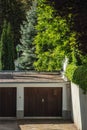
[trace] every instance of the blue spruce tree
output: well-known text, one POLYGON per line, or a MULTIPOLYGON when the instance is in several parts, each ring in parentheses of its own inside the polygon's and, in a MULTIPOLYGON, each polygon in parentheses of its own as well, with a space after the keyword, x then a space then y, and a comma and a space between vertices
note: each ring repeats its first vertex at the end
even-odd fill
POLYGON ((36 58, 35 51, 35 46, 33 45, 33 41, 36 34, 36 30, 35 27, 37 20, 36 12, 36 8, 37 4, 35 0, 32 2, 31 10, 30 8, 28 12, 27 10, 26 17, 26 19, 21 26, 21 32, 20 30, 21 34, 21 38, 20 40, 21 44, 17 46, 17 49, 18 57, 17 61, 16 61, 18 65, 17 68, 20 70, 34 70, 34 68, 33 64, 36 58))

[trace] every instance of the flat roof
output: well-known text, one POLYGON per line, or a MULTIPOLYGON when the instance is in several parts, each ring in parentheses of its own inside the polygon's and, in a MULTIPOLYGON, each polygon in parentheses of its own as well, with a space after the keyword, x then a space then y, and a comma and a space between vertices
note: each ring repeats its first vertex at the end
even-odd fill
POLYGON ((19 82, 24 83, 30 82, 34 83, 37 82, 35 83, 39 82, 41 83, 42 82, 47 83, 48 82, 49 83, 54 82, 52 83, 57 82, 65 82, 62 78, 61 74, 58 72, 7 72, 3 71, 5 72, 0 72, 0 83, 5 83, 3 82, 8 83, 8 82, 15 83, 21 83, 19 82))

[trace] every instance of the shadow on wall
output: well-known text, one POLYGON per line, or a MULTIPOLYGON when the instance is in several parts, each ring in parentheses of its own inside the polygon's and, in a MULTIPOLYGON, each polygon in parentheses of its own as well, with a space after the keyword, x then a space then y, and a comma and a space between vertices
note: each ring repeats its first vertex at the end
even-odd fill
POLYGON ((82 130, 87 130, 87 94, 83 94, 83 92, 80 88, 79 90, 79 94, 80 102, 80 106, 81 118, 82 126, 82 130))

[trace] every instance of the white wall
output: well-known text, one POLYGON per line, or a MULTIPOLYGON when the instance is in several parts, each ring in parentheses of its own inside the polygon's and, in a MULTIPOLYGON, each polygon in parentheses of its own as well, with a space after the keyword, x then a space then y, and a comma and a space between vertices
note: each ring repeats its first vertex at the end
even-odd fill
POLYGON ((64 103, 62 105, 63 109, 62 107, 63 111, 67 111, 68 110, 69 112, 71 107, 69 106, 71 105, 69 100, 67 99, 70 99, 70 87, 66 87, 68 86, 66 84, 63 88, 62 99, 63 99, 62 103, 64 103), (69 89, 69 94, 68 92, 69 89))
POLYGON ((84 95, 82 89, 79 88, 79 86, 73 83, 71 83, 71 88, 72 102, 72 106, 73 118, 74 122, 76 125, 78 129, 79 130, 87 130, 87 94, 84 95))
POLYGON ((22 110, 23 112, 24 108, 24 88, 22 87, 17 87, 17 111, 21 111, 22 110))

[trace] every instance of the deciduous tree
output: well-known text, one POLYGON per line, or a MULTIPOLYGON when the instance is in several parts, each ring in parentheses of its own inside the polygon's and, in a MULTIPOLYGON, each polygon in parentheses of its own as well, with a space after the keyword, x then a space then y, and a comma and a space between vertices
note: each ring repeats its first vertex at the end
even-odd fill
POLYGON ((61 70, 62 66, 62 62, 65 55, 69 55, 76 43, 75 35, 76 35, 75 33, 70 31, 69 25, 66 19, 65 18, 60 16, 57 12, 47 1, 48 0, 38 0, 37 17, 37 23, 36 27, 37 31, 37 35, 34 40, 34 43, 36 47, 36 51, 37 61, 34 63, 36 70, 43 71, 54 71, 61 70))

